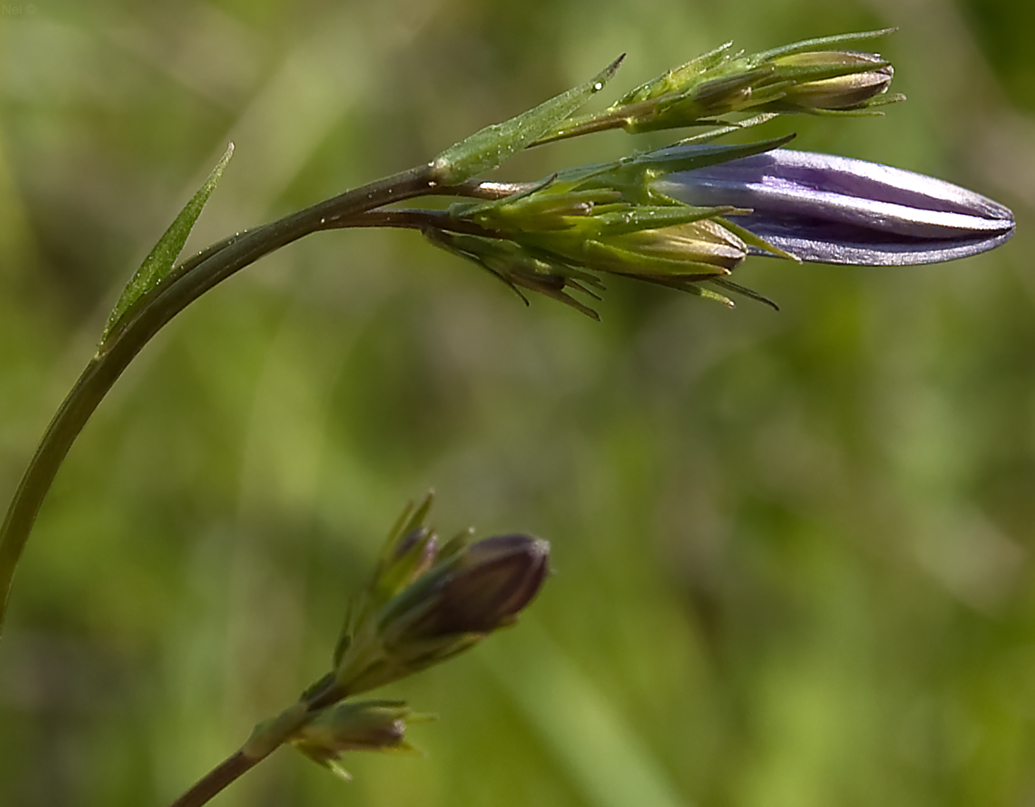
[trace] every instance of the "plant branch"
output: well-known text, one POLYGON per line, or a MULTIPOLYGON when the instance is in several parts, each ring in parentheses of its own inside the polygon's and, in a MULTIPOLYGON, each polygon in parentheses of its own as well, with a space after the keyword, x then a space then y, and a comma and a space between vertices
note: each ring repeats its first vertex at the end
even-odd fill
POLYGON ((451 187, 437 184, 434 166, 428 163, 344 193, 276 221, 221 240, 180 264, 165 280, 134 303, 106 337, 51 421, 17 488, 0 531, 0 631, 2 629, 16 567, 44 499, 67 452, 102 399, 137 354, 166 323, 209 289, 266 255, 313 232, 341 226, 352 217, 394 202, 426 195, 454 195, 492 198, 492 193, 507 194, 492 182, 488 190, 480 190, 480 183, 470 182, 451 187))
POLYGON ((172 803, 171 807, 201 807, 260 761, 262 757, 255 758, 246 756, 242 750, 238 750, 208 773, 181 796, 172 803))
POLYGON ((244 746, 207 773, 173 803, 170 807, 200 807, 286 742, 322 709, 337 703, 349 694, 338 683, 331 673, 323 679, 299 701, 271 720, 260 723, 244 746))

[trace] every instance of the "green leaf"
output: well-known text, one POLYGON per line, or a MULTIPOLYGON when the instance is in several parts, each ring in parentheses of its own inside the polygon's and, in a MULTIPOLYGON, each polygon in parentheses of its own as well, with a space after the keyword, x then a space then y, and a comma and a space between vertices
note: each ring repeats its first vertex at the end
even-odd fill
POLYGON ((512 156, 535 142, 578 109, 603 88, 616 72, 625 54, 588 82, 565 92, 505 122, 488 126, 442 152, 433 162, 439 181, 444 184, 457 184, 479 174, 497 167, 512 156))
POLYGON ((157 287, 170 273, 195 223, 216 186, 233 153, 234 147, 230 142, 226 151, 205 182, 183 209, 142 263, 124 289, 109 317, 100 343, 102 347, 130 309, 138 300, 157 287))

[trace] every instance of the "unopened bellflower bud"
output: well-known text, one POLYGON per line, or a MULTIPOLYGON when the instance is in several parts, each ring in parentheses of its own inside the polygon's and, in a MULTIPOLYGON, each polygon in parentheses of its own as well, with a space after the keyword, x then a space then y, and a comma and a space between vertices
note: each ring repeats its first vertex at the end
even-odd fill
POLYGON ((752 211, 733 220, 768 243, 806 261, 862 265, 902 265, 940 262, 974 255, 1001 245, 1012 236, 1015 226, 1012 211, 988 198, 955 185, 923 175, 862 160, 776 148, 769 152, 685 172, 672 173, 654 182, 656 190, 690 205, 731 205, 752 211))
POLYGON ((384 619, 385 639, 394 646, 412 645, 471 634, 485 634, 514 622, 517 616, 536 596, 548 573, 549 543, 521 534, 513 534, 485 539, 467 547, 446 572, 434 581, 424 602, 406 603, 396 612, 389 612, 384 619))
POLYGON ((391 534, 376 575, 348 625, 334 657, 335 670, 327 680, 320 682, 305 698, 312 708, 388 683, 431 666, 476 644, 497 629, 511 624, 538 593, 548 573, 549 543, 521 534, 501 536, 469 544, 460 536, 444 545, 429 563, 428 547, 438 547, 435 533, 421 524, 431 500, 414 512, 408 511, 391 534))
POLYGON ((839 111, 859 109, 874 105, 879 97, 886 94, 894 75, 893 67, 879 55, 854 51, 813 51, 787 55, 772 60, 778 71, 788 75, 798 72, 804 77, 790 82, 783 91, 783 97, 769 105, 772 110, 801 111, 839 111), (810 70, 816 71, 817 78, 807 78, 810 70))

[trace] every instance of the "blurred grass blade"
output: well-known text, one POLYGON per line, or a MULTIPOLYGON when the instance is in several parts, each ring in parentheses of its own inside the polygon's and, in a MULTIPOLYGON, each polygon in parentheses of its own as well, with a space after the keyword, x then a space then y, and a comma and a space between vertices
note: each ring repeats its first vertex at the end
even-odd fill
POLYGON ((522 629, 508 635, 508 651, 504 654, 499 647, 479 655, 517 706, 541 746, 581 798, 580 802, 591 807, 627 807, 632 804, 653 807, 691 807, 659 756, 642 738, 639 726, 629 720, 593 679, 582 672, 569 652, 557 644, 533 619, 522 621, 522 629))
POLYGON ((624 53, 590 81, 554 97, 534 108, 506 121, 486 127, 447 149, 436 158, 433 164, 443 184, 455 184, 497 167, 510 157, 528 147, 586 103, 594 95, 601 90, 614 75, 624 57, 624 53))
POLYGON ((216 186, 233 153, 234 147, 231 142, 222 157, 202 186, 182 210, 148 255, 126 286, 110 315, 101 340, 102 347, 134 303, 161 283, 170 273, 195 223, 216 186))

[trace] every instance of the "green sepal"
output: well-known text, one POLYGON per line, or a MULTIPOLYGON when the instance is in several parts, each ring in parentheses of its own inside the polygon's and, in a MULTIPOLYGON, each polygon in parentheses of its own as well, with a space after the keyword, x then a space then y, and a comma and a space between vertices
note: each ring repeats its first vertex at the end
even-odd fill
POLYGON ((678 91, 698 76, 721 65, 730 59, 730 52, 733 45, 731 40, 713 50, 699 56, 680 66, 669 71, 633 89, 609 107, 609 111, 615 111, 625 106, 649 100, 671 92, 678 91))
POLYGON ((894 33, 898 30, 896 27, 844 34, 805 40, 754 54, 748 58, 755 65, 778 57, 792 55, 809 51, 826 49, 832 46, 881 37, 894 33))
POLYGON ((775 257, 793 261, 798 264, 802 263, 801 259, 793 254, 771 244, 745 228, 726 218, 717 218, 716 221, 743 240, 748 246, 775 257))
POLYGON ((907 97, 899 92, 869 99, 863 107, 844 109, 814 109, 806 110, 807 114, 818 117, 843 118, 884 117, 885 113, 881 110, 876 108, 905 101, 907 97))
POLYGON ((588 82, 565 92, 509 120, 486 127, 442 152, 432 163, 437 181, 442 184, 453 185, 494 168, 535 142, 578 109, 603 88, 616 72, 625 54, 588 82))
POLYGON ((588 189, 603 187, 619 190, 623 199, 631 203, 656 205, 675 204, 675 201, 654 189, 653 182, 663 175, 702 168, 740 158, 751 156, 782 147, 795 138, 794 133, 783 137, 744 144, 732 144, 694 143, 692 148, 688 148, 679 143, 664 148, 627 157, 617 162, 605 170, 597 170, 583 182, 582 187, 588 189))
POLYGON ((104 347, 109 338, 135 303, 158 286, 170 273, 195 223, 216 186, 233 153, 234 145, 230 142, 224 154, 201 187, 182 210, 151 251, 125 287, 110 315, 100 341, 100 348, 104 347))
MULTIPOLYGON (((776 311, 780 310, 778 305, 772 300, 749 288, 736 283, 726 278, 716 278, 707 281, 711 283, 734 293, 764 304, 776 311)), ((729 301, 731 306, 733 305, 732 301, 729 301)))
POLYGON ((748 212, 729 207, 696 207, 687 205, 673 206, 640 206, 624 211, 616 211, 595 216, 590 220, 596 233, 601 236, 611 237, 645 230, 676 226, 715 217, 748 212))

